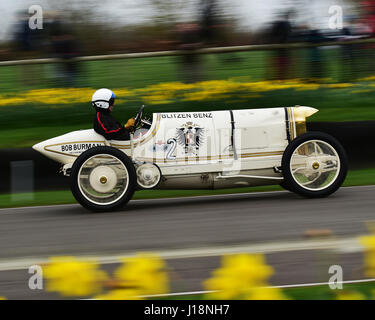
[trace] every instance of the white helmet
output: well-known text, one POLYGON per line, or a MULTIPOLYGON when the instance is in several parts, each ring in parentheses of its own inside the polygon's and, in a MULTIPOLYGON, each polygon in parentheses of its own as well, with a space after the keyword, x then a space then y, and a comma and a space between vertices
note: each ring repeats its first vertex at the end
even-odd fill
POLYGON ((93 107, 108 109, 112 104, 113 106, 116 97, 114 93, 111 90, 104 88, 98 90, 93 94, 92 99, 92 103, 93 107))

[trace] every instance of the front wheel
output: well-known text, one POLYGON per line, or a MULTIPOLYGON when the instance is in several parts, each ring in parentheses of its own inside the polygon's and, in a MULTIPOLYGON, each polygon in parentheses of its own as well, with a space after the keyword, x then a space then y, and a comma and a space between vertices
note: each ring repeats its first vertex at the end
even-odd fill
POLYGON ((83 206, 89 210, 97 212, 115 210, 125 205, 132 197, 136 188, 137 181, 135 168, 132 162, 126 154, 119 150, 111 147, 94 147, 84 152, 77 158, 72 167, 71 174, 71 190, 76 200, 83 206))
POLYGON ((306 197, 315 198, 328 196, 336 191, 343 183, 346 177, 347 171, 347 157, 345 151, 339 142, 331 136, 320 132, 308 132, 298 137, 291 142, 286 149, 283 155, 282 162, 282 170, 284 178, 284 184, 288 186, 289 190, 306 197))

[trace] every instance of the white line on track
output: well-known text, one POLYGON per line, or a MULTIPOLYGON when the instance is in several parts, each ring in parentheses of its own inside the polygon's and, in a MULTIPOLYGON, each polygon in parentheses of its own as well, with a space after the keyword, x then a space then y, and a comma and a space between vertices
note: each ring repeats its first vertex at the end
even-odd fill
MULTIPOLYGON (((139 296, 142 298, 149 298, 168 297, 181 296, 196 295, 213 293, 216 292, 220 292, 218 291, 190 291, 188 292, 180 292, 176 293, 162 294, 151 295, 139 296)), ((315 286, 329 285, 331 283, 327 282, 321 282, 317 283, 313 283, 293 284, 276 286, 272 286, 272 288, 278 288, 282 289, 287 288, 310 287, 315 286)), ((358 280, 351 280, 339 282, 335 282, 335 285, 342 283, 343 284, 350 284, 359 283, 374 282, 375 280, 375 279, 362 279, 358 280)))
MULTIPOLYGON (((272 194, 289 193, 285 190, 280 190, 278 191, 265 191, 242 193, 235 193, 215 195, 192 196, 180 197, 163 198, 147 199, 131 200, 130 203, 144 203, 158 201, 156 202, 163 201, 183 200, 200 199, 209 199, 229 197, 237 197, 252 196, 266 194, 272 194)), ((0 214, 3 214, 2 211, 11 211, 16 210, 35 209, 53 208, 74 207, 79 205, 77 204, 56 204, 58 205, 32 206, 19 207, 5 208, 0 208, 0 214)), ((356 186, 342 187, 342 189, 350 189, 369 188, 374 189, 375 185, 368 185, 364 186, 356 186)))
MULTIPOLYGON (((203 257, 216 257, 229 254, 250 253, 272 253, 311 250, 332 250, 336 252, 359 252, 363 250, 357 238, 344 238, 340 239, 291 241, 287 242, 277 242, 258 244, 251 244, 209 247, 186 249, 157 250, 153 249, 149 250, 142 250, 142 252, 151 252, 158 255, 165 260, 172 259, 205 258, 203 257)), ((29 268, 31 265, 48 263, 48 257, 31 257, 9 260, 0 260, 0 271, 20 270, 29 268)), ((120 259, 134 256, 138 251, 124 252, 112 255, 80 255, 76 257, 86 261, 95 261, 101 264, 110 264, 119 263, 120 259)))
MULTIPOLYGON (((198 295, 214 293, 220 291, 214 291, 210 290, 212 291, 193 291, 181 292, 164 294, 144 295, 138 297, 140 298, 151 298, 172 297, 185 296, 198 295)), ((327 282, 320 282, 316 283, 312 283, 294 284, 275 286, 271 286, 270 288, 278 288, 282 289, 287 288, 310 287, 315 286, 329 285, 331 283, 327 282)), ((361 283, 374 282, 375 280, 375 279, 361 279, 359 280, 351 280, 339 282, 336 282, 335 285, 340 284, 346 284, 361 283)))

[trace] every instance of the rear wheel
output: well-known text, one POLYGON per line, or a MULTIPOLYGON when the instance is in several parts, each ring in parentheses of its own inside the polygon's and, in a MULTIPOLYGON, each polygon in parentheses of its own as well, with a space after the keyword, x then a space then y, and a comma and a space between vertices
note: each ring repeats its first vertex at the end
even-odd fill
POLYGON ((136 188, 137 179, 135 169, 132 162, 126 154, 119 150, 111 147, 96 147, 86 151, 79 156, 72 166, 71 175, 71 190, 74 196, 79 203, 86 208, 95 212, 115 210, 125 205, 132 197, 136 188))
POLYGON ((282 169, 284 177, 284 184, 291 191, 306 197, 325 197, 335 192, 342 184, 346 178, 347 170, 347 159, 345 151, 339 142, 331 136, 324 133, 316 132, 308 132, 298 137, 291 142, 284 152, 282 160, 282 169))

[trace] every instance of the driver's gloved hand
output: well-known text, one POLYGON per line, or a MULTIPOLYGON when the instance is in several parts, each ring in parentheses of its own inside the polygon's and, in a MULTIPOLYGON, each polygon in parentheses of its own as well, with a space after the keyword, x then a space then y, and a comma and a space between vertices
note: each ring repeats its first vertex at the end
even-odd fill
POLYGON ((125 127, 125 129, 129 130, 133 128, 135 123, 135 119, 134 118, 130 118, 127 122, 124 127, 125 127))

